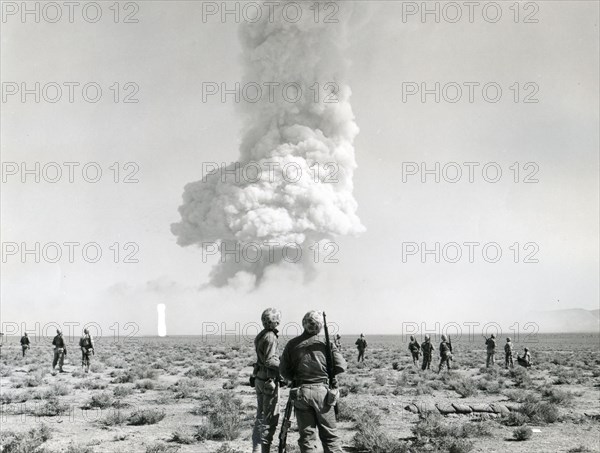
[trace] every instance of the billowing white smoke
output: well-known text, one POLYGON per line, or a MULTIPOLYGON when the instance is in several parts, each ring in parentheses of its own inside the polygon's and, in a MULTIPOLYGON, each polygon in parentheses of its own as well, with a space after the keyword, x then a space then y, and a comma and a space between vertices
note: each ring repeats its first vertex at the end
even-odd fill
MULTIPOLYGON (((183 204, 179 209, 182 220, 171 227, 181 246, 196 244, 206 248, 207 243, 222 243, 230 250, 245 244, 275 244, 275 254, 264 253, 259 261, 254 263, 233 257, 214 268, 211 277, 212 283, 221 287, 240 271, 251 272, 258 284, 266 266, 281 261, 281 251, 285 244, 294 243, 304 249, 323 239, 361 232, 364 228, 356 214, 357 204, 353 196, 353 173, 356 167, 353 142, 358 130, 349 101, 351 92, 344 79, 346 64, 342 53, 346 30, 345 20, 338 14, 339 23, 315 22, 312 12, 305 8, 301 19, 295 23, 282 19, 281 6, 276 9, 271 23, 266 16, 259 22, 242 24, 240 31, 245 72, 242 84, 256 83, 263 88, 263 95, 257 103, 243 102, 244 130, 240 151, 239 164, 229 165, 229 171, 239 165, 241 169, 251 163, 245 178, 243 172, 219 172, 207 175, 200 181, 187 184, 183 196, 183 204), (268 83, 278 83, 271 98, 266 88, 268 83), (281 86, 292 84, 286 99, 281 93, 281 86), (260 180, 256 181, 257 165, 261 168, 260 180), (289 101, 298 93, 302 94, 296 102, 289 101)), ((303 257, 311 261, 312 253, 303 253, 303 257)))

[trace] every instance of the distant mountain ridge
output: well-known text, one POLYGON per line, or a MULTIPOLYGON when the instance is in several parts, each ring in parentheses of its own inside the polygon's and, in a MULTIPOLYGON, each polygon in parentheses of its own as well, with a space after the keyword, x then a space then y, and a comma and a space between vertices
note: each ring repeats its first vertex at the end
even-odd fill
POLYGON ((565 309, 541 311, 533 311, 529 313, 530 321, 537 323, 541 332, 600 332, 600 309, 593 310, 579 309, 575 309, 565 309))

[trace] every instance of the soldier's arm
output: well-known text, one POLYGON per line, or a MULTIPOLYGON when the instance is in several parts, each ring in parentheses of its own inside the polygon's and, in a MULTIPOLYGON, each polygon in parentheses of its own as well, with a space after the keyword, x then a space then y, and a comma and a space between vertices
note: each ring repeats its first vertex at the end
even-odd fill
POLYGON ((332 350, 333 350, 334 372, 335 375, 340 374, 345 372, 347 368, 347 363, 344 358, 340 351, 337 348, 333 347, 332 350))
POLYGON ((279 364, 279 373, 282 377, 288 381, 293 381, 293 372, 292 365, 289 348, 289 342, 284 349, 283 353, 281 356, 279 364))
POLYGON ((277 337, 272 333, 268 333, 264 339, 266 344, 265 347, 265 364, 267 367, 276 371, 279 369, 280 361, 278 356, 277 345, 277 337))

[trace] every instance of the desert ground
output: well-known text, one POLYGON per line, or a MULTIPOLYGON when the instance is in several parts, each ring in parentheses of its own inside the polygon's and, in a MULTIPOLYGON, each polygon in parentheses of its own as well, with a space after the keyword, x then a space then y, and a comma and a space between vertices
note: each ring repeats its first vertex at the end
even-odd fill
MULTIPOLYGON (((231 453, 251 451, 251 432, 256 408, 254 389, 247 384, 254 358, 251 338, 203 339, 199 337, 146 337, 122 339, 97 338, 90 374, 82 373, 77 339, 70 338, 64 373, 53 373, 51 338, 34 338, 27 356, 22 359, 17 337, 3 337, 1 352, 1 453, 26 452, 108 453, 113 452, 208 452, 231 453)), ((397 336, 370 336, 365 362, 357 365, 353 335, 342 335, 343 352, 350 367, 339 379, 341 392, 339 428, 346 452, 487 452, 600 452, 600 338, 598 334, 542 334, 514 344, 519 353, 526 345, 532 353, 534 367, 504 370, 503 353, 497 355, 497 366, 486 370, 484 337, 453 339, 454 355, 453 370, 439 374, 414 368, 407 348, 408 338, 397 336), (479 407, 482 411, 465 414, 452 413, 452 405, 479 407), (445 416, 437 408, 451 408, 445 416)), ((294 419, 288 439, 288 452, 299 452, 294 419)), ((287 402, 288 388, 281 390, 281 411, 287 402)), ((435 354, 433 368, 437 370, 438 358, 435 354)))

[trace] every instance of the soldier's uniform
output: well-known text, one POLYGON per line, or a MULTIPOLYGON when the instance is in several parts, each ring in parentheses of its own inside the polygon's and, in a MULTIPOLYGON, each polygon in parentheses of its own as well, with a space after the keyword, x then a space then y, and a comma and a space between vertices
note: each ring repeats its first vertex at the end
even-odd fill
POLYGON ((30 341, 27 333, 26 333, 21 337, 20 342, 22 349, 22 356, 24 357, 26 353, 30 346, 30 341))
POLYGON ((509 366, 509 364, 512 369, 514 366, 513 362, 512 347, 512 343, 510 338, 507 338, 507 341, 504 347, 505 353, 505 367, 507 370, 509 366))
POLYGON ((94 350, 93 341, 87 329, 84 329, 84 336, 80 338, 79 345, 81 349, 82 353, 82 367, 84 367, 86 373, 89 372, 90 362, 90 355, 94 350))
POLYGON ((358 352, 358 357, 357 361, 359 362, 363 361, 364 363, 364 354, 367 347, 367 342, 364 338, 364 334, 361 334, 359 338, 356 340, 355 345, 357 346, 358 352))
POLYGON ((529 352, 528 348, 524 348, 524 353, 523 357, 517 356, 517 362, 522 366, 526 367, 530 367, 531 365, 531 356, 529 352))
MULTIPOLYGON (((330 392, 327 368, 326 350, 326 343, 317 336, 322 327, 322 316, 320 312, 311 311, 305 315, 303 322, 304 332, 299 336, 289 341, 285 348, 281 357, 280 372, 283 377, 293 383, 294 389, 290 393, 297 393, 294 404, 300 437, 298 442, 301 453, 310 453, 318 451, 317 444, 317 432, 325 453, 342 453, 341 440, 336 431, 336 424, 334 408, 332 399, 336 394, 330 392)), ((346 369, 347 365, 342 355, 335 346, 331 344, 333 359, 334 374, 343 373, 346 369)))
POLYGON ((421 345, 421 349, 423 354, 422 370, 430 369, 431 362, 432 358, 432 354, 435 349, 433 345, 430 341, 429 335, 426 335, 424 340, 421 345))
POLYGON ((67 351, 65 343, 60 330, 57 330, 57 334, 54 338, 52 344, 54 347, 54 352, 53 365, 52 363, 53 371, 58 363, 59 366, 59 371, 63 373, 64 356, 67 351))
POLYGON ((258 334, 254 341, 257 358, 253 375, 257 399, 257 413, 252 437, 253 445, 253 453, 269 452, 279 419, 279 380, 278 332, 276 328, 280 322, 280 312, 273 308, 264 310, 261 319, 264 329, 258 334))
POLYGON ((446 335, 442 335, 441 339, 440 348, 440 362, 438 372, 439 373, 445 363, 449 371, 451 368, 450 362, 452 357, 452 350, 450 345, 447 341, 446 335))
POLYGON ((339 334, 335 336, 334 343, 337 349, 340 351, 342 350, 341 337, 339 334))
POLYGON ((417 340, 412 336, 411 335, 408 348, 411 353, 413 361, 413 365, 418 365, 421 347, 417 340))
POLYGON ((495 336, 493 333, 490 338, 486 339, 486 343, 485 341, 487 354, 486 363, 486 367, 489 368, 490 364, 493 365, 495 364, 495 353, 496 347, 495 336))

